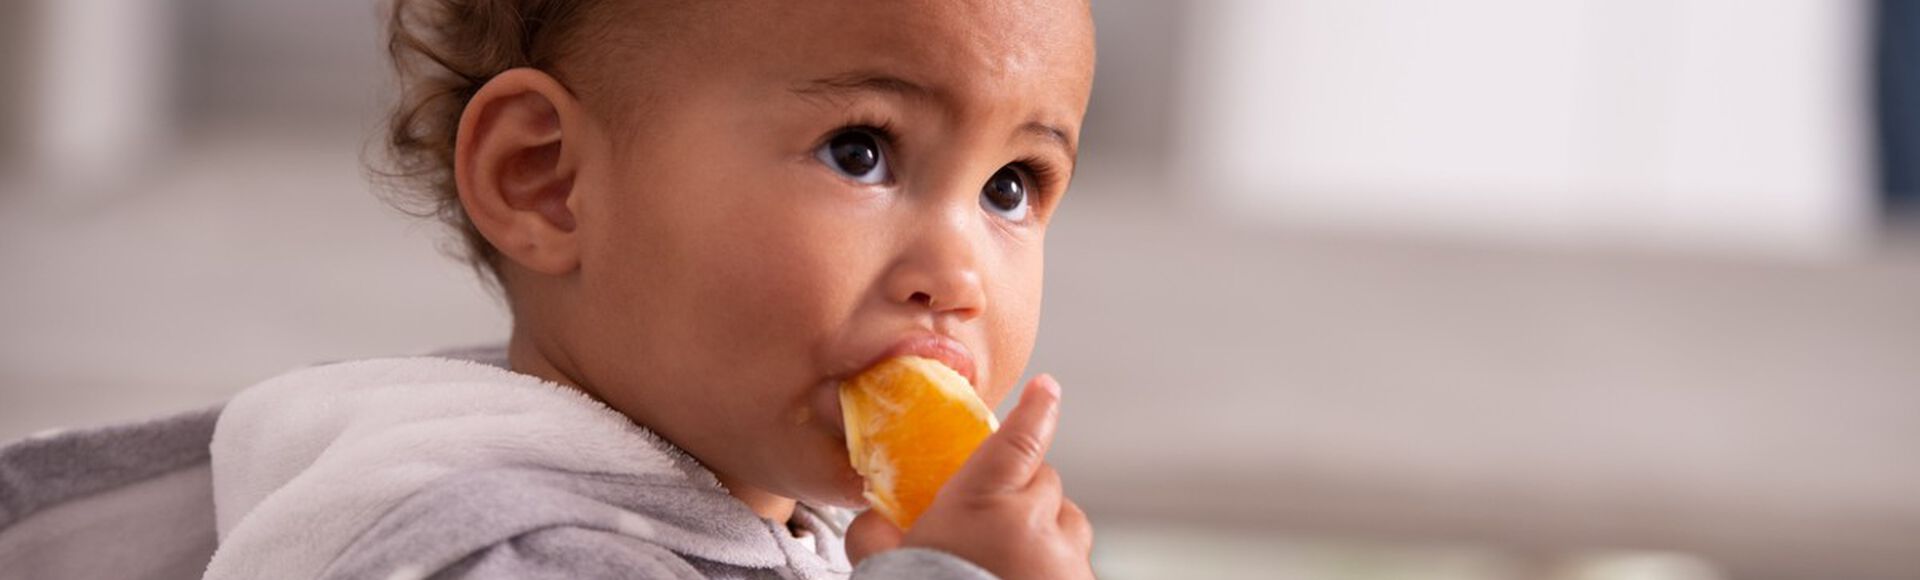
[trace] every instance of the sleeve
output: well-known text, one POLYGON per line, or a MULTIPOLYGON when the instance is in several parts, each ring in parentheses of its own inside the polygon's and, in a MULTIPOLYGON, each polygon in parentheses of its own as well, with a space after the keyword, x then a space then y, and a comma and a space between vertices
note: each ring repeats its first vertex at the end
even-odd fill
POLYGON ((960 557, 941 551, 922 548, 902 548, 879 553, 865 559, 855 568, 851 576, 852 580, 884 580, 905 579, 928 580, 997 580, 997 576, 973 563, 960 557))
POLYGON ((689 563, 662 547, 607 531, 576 527, 552 527, 524 534, 474 553, 440 570, 416 576, 437 579, 546 579, 627 578, 691 580, 706 578, 689 563))

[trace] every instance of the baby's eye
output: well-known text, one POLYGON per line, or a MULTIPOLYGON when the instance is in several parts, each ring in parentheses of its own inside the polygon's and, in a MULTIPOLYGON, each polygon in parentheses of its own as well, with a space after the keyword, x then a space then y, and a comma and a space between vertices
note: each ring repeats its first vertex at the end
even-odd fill
POLYGON ((981 206, 1014 222, 1024 221, 1029 211, 1028 189, 1029 181, 1025 171, 1014 165, 1008 165, 996 172, 983 187, 981 195, 981 206))
POLYGON ((861 184, 880 184, 889 181, 891 177, 879 138, 869 129, 848 129, 832 137, 816 153, 816 158, 843 175, 861 184))

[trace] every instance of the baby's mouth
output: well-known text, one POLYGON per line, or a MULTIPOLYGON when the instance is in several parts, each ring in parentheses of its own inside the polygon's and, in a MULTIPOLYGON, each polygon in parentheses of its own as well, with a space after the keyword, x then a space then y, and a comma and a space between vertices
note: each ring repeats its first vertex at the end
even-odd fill
POLYGON ((815 418, 827 424, 829 432, 844 445, 847 439, 839 388, 843 383, 885 361, 902 356, 916 356, 935 360, 958 373, 978 392, 977 368, 972 355, 965 344, 947 336, 930 333, 922 333, 908 336, 880 352, 863 366, 838 376, 830 376, 819 384, 814 392, 810 407, 815 418))

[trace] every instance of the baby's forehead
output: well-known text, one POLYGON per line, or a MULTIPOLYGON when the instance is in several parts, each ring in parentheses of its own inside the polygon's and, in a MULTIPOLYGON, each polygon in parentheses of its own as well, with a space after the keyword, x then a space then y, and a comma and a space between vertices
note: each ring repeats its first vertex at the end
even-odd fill
POLYGON ((1092 16, 1083 0, 956 1, 948 0, 740 0, 688 3, 689 7, 608 15, 601 24, 615 31, 602 37, 603 46, 586 51, 582 100, 622 130, 635 128, 641 116, 672 114, 685 108, 776 107, 809 99, 830 99, 818 114, 843 114, 855 108, 850 101, 831 102, 830 94, 895 97, 894 101, 993 133, 1058 134, 1071 154, 1093 81, 1092 16))
POLYGON ((1093 65, 1093 26, 1086 0, 835 0, 794 2, 786 0, 737 0, 709 2, 667 2, 679 8, 631 9, 608 15, 606 23, 620 58, 602 60, 600 67, 612 72, 653 70, 662 74, 649 81, 670 82, 674 78, 723 74, 727 69, 746 68, 762 78, 800 80, 864 71, 886 71, 889 76, 912 77, 927 85, 963 85, 1001 91, 1053 81, 1090 85, 1093 65))

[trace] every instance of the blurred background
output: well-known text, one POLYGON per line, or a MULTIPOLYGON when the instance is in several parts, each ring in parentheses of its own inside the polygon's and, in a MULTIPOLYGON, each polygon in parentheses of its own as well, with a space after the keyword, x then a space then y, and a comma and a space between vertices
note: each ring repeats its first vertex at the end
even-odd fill
MULTIPOLYGON (((1920 157, 1920 5, 1898 0, 1095 0, 1101 63, 1074 192, 1051 232, 1046 313, 1033 368, 1058 374, 1070 391, 1054 459, 1100 529, 1096 563, 1105 578, 1720 580, 1920 578, 1920 229, 1912 217, 1920 157)), ((508 326, 501 309, 463 266, 438 254, 442 230, 400 215, 378 200, 362 169, 390 89, 373 0, 25 0, 0 26, 0 440, 59 426, 99 425, 210 405, 261 379, 307 363, 501 341, 508 326)))

